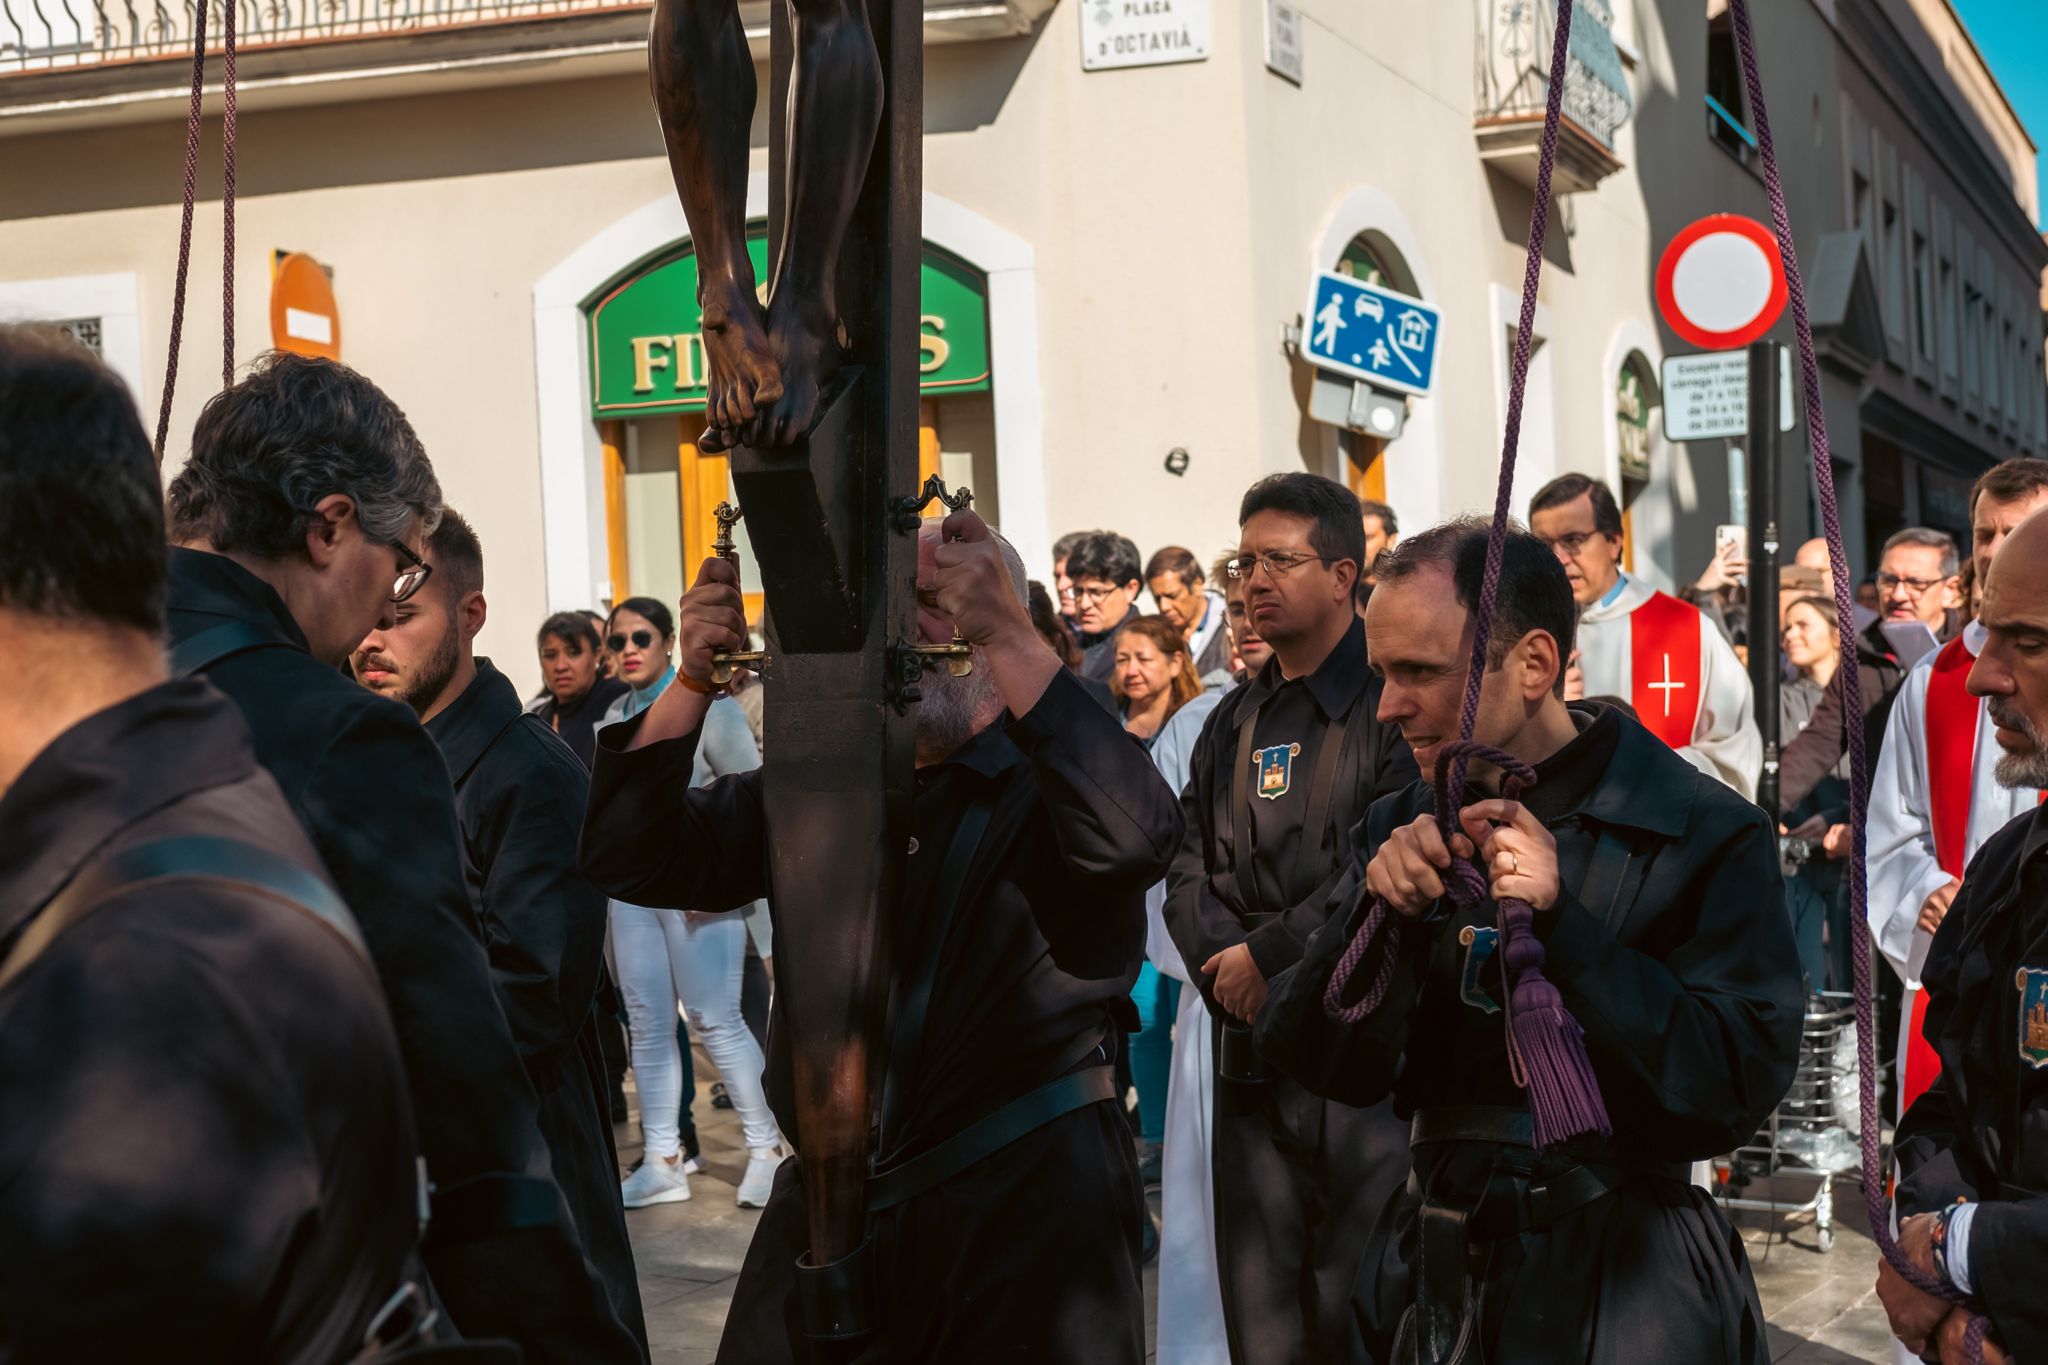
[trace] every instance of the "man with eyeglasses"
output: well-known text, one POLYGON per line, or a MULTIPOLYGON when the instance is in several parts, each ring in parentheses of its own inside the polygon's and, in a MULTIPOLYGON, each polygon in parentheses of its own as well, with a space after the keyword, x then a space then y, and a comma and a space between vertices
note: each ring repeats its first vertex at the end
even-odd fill
POLYGON ((1622 571, 1623 531, 1621 513, 1610 490, 1597 480, 1573 472, 1549 481, 1530 500, 1530 531, 1551 548, 1561 562, 1581 612, 1575 666, 1567 670, 1565 698, 1610 697, 1629 703, 1644 726, 1691 764, 1748 798, 1753 798, 1762 761, 1762 742, 1753 717, 1753 696, 1746 671, 1730 645, 1694 607, 1622 571))
POLYGON ((1250 624, 1272 654, 1259 671, 1215 706, 1196 744, 1182 806, 1188 830, 1168 876, 1165 918, 1176 945, 1214 1020, 1216 1069, 1211 1130, 1218 1271, 1230 1356, 1235 1365, 1362 1361, 1348 1297, 1373 1218, 1408 1169, 1407 1128, 1384 1102, 1366 1110, 1323 1099, 1259 1061, 1250 1036, 1271 979, 1298 960, 1310 935, 1324 924, 1327 896, 1349 855, 1346 834, 1374 800, 1413 782, 1417 771, 1404 741, 1376 715, 1382 685, 1368 665, 1363 629, 1352 603, 1366 547, 1357 498, 1341 484, 1308 473, 1284 473, 1255 483, 1241 501, 1239 550, 1227 569, 1250 624))
POLYGON ((549 1164, 533 1090, 494 992, 484 944, 462 880, 461 850, 449 774, 435 746, 408 708, 363 689, 343 671, 350 653, 371 629, 393 624, 396 604, 418 592, 431 576, 416 547, 441 517, 441 492, 430 463, 403 412, 369 380, 335 362, 275 353, 206 405, 194 430, 189 461, 168 489, 171 572, 168 619, 172 672, 201 675, 238 706, 254 740, 256 759, 276 781, 355 917, 387 998, 404 1059, 433 1206, 423 1259, 443 1307, 465 1336, 516 1340, 529 1362, 633 1362, 645 1355, 617 1318, 588 1263, 549 1164))
POLYGON ((1135 606, 1140 590, 1140 560, 1135 543, 1120 534, 1104 531, 1091 533, 1072 547, 1064 566, 1064 577, 1071 582, 1072 617, 1083 658, 1080 674, 1083 678, 1106 682, 1115 665, 1115 637, 1125 623, 1140 614, 1135 606))

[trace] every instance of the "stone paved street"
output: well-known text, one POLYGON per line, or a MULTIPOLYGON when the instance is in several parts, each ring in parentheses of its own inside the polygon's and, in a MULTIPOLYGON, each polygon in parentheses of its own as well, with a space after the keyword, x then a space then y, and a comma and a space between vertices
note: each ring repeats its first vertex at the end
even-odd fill
MULTIPOLYGON (((709 1365, 758 1211, 739 1209, 733 1201, 746 1156, 733 1113, 711 1107, 708 1082, 717 1073, 699 1048, 695 1062, 701 1088, 694 1109, 706 1170, 692 1179, 692 1200, 627 1213, 656 1365, 709 1365)), ((1744 1214, 1741 1219, 1770 1326, 1772 1356, 1777 1365, 1836 1365, 1887 1360, 1885 1320, 1872 1290, 1876 1253, 1866 1234, 1860 1188, 1851 1180, 1836 1185, 1837 1238, 1831 1252, 1820 1252, 1811 1214, 1783 1220, 1773 1233, 1764 1215, 1744 1214)), ((617 1128, 621 1160, 629 1165, 639 1156, 637 1121, 617 1128)), ((1786 1181, 1778 1197, 1802 1203, 1812 1196, 1811 1180, 1786 1181)), ((1156 1283, 1147 1267, 1148 1323, 1156 1283)))

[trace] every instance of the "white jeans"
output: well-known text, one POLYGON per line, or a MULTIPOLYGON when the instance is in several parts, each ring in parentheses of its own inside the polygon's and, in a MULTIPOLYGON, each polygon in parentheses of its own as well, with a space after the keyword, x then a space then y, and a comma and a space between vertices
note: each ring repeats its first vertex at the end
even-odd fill
POLYGON ((678 1155, 681 1066, 675 1027, 678 1002, 720 1074, 739 1117, 749 1149, 774 1147, 778 1129, 764 1097, 762 1050, 742 1018, 740 1002, 746 928, 743 914, 718 915, 690 925, 681 910, 643 908, 614 900, 610 905, 613 949, 631 1036, 631 1054, 646 1152, 664 1158, 678 1155))

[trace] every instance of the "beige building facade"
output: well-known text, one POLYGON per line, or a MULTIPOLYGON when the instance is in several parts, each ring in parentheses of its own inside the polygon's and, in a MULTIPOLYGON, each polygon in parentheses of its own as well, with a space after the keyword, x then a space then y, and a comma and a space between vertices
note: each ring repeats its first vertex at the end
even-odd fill
MULTIPOLYGON (((1268 65, 1273 0, 1162 0, 1175 20, 1206 34, 1201 60, 1086 71, 1092 25, 1124 0, 927 0, 924 236, 927 243, 925 464, 973 487, 1041 577, 1055 536, 1077 527, 1114 526, 1145 550, 1180 542, 1205 557, 1234 542, 1236 499, 1262 473, 1309 467, 1391 502, 1409 527, 1491 506, 1553 11, 1458 0, 1300 0, 1298 81, 1268 65), (1366 275, 1428 301, 1442 316, 1435 382, 1391 442, 1316 421, 1298 331, 1312 276, 1325 268, 1366 275)), ((234 364, 269 348, 273 253, 307 252, 331 270, 343 358, 383 384, 413 417, 449 494, 484 537, 492 614, 482 644, 523 686, 535 683, 531 631, 545 613, 642 592, 673 599, 708 541, 724 466, 695 448, 701 390, 686 225, 675 201, 645 83, 645 5, 464 3, 419 12, 358 0, 306 11, 280 0, 242 12, 234 364)), ((1568 133, 1537 319, 1516 500, 1564 469, 1593 471, 1628 490, 1633 563, 1664 584, 1697 573, 1728 503, 1726 450, 1667 445, 1659 431, 1656 372, 1675 339, 1658 323, 1651 284, 1656 253, 1673 228, 1655 197, 1688 164, 1721 156, 1701 134, 1698 0, 1578 0, 1568 133)), ((63 320, 88 333, 155 418, 178 242, 189 32, 108 8, 50 27, 23 0, 6 0, 0 32, 0 317, 63 320)), ((222 343, 218 95, 212 96, 168 474, 217 375, 222 343)), ((2002 449, 2038 449, 2041 372, 2037 284, 2009 347, 2033 367, 2000 413, 2002 449)), ((1802 133, 1814 63, 1768 52, 1802 133)), ((753 207, 765 209, 766 114, 756 117, 753 207)), ((765 5, 741 7, 765 56, 765 5)), ((2007 149, 2014 167, 2033 156, 2022 129, 2007 149)), ((2028 279, 2016 255, 2004 297, 2028 279)))

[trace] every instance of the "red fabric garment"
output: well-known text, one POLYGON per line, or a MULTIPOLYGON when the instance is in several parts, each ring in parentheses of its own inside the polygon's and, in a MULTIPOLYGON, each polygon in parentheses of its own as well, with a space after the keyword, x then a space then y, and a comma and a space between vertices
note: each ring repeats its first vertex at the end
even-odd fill
MULTIPOLYGON (((1926 701, 1926 739, 1931 826, 1937 864, 1952 877, 1961 878, 1966 862, 1967 825, 1973 787, 1973 766, 1982 704, 1964 686, 1974 660, 1960 633, 1941 648, 1932 665, 1926 701)), ((1939 1075, 1939 1059, 1922 1034, 1928 998, 1924 989, 1912 992, 1902 1086, 1903 1103, 1909 1107, 1939 1075)))
POLYGON ((1696 607, 1657 591, 1630 615, 1631 667, 1631 701, 1642 724, 1672 749, 1687 747, 1693 742, 1702 690, 1701 615, 1696 607))

